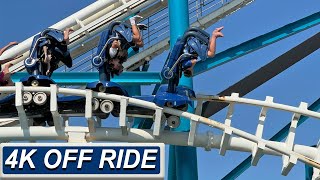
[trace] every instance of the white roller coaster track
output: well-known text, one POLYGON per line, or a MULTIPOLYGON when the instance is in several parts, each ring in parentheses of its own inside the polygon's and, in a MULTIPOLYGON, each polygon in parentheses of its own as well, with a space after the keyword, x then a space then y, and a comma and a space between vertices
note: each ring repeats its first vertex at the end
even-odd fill
MULTIPOLYGON (((19 121, 20 126, 10 127, 0 127, 0 142, 22 140, 34 141, 35 140, 64 140, 71 142, 110 141, 133 142, 157 142, 174 145, 185 146, 203 147, 207 150, 214 148, 220 149, 219 154, 224 155, 227 150, 232 150, 244 152, 251 152, 253 156, 252 165, 257 165, 258 161, 262 154, 267 154, 277 156, 282 156, 283 162, 282 175, 287 175, 292 168, 298 160, 315 168, 313 179, 320 178, 319 172, 320 166, 320 148, 294 144, 295 130, 299 119, 301 115, 320 119, 320 113, 311 111, 307 109, 307 104, 302 102, 299 107, 295 107, 274 103, 272 97, 267 97, 265 101, 242 98, 235 92, 230 96, 223 97, 199 95, 194 99, 197 103, 196 114, 194 114, 166 107, 160 107, 153 103, 137 99, 117 95, 94 92, 90 90, 85 90, 62 88, 57 87, 57 85, 51 85, 51 87, 30 87, 24 86, 19 81, 16 86, 8 87, 0 87, 0 92, 11 93, 15 93, 15 103, 19 117, 10 121, 19 121), (23 106, 22 93, 27 92, 44 92, 50 95, 50 110, 53 116, 55 127, 38 127, 29 125, 29 119, 26 115, 23 106), (264 124, 268 109, 273 109, 287 111, 293 113, 290 130, 289 134, 285 142, 275 142, 262 139, 264 124), (86 98, 85 113, 84 117, 88 120, 88 127, 68 126, 68 117, 63 117, 58 113, 57 100, 57 94, 82 96, 86 98), (239 103, 252 105, 261 107, 261 112, 259 117, 259 121, 255 135, 240 130, 231 126, 231 120, 234 105, 239 103), (115 128, 101 127, 101 119, 94 117, 92 111, 92 98, 96 98, 120 102, 120 111, 119 124, 120 128, 115 128), (154 111, 154 124, 153 129, 146 130, 130 128, 131 119, 127 118, 126 109, 128 105, 132 105, 149 109, 154 111), (230 104, 224 124, 198 115, 202 108, 202 101, 222 101, 230 104), (164 129, 164 119, 163 113, 186 118, 190 120, 191 126, 190 132, 173 132, 164 129), (197 127, 200 123, 223 131, 221 135, 210 132, 203 134, 197 132, 197 127)), ((0 122, 7 122, 11 119, 5 119, 0 122)))

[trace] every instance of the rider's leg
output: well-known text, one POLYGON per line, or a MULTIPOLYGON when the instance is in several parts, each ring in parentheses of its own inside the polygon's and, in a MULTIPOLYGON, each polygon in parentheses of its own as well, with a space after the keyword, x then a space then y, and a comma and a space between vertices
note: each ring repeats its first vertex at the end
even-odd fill
POLYGON ((48 47, 47 46, 43 46, 44 58, 44 63, 47 63, 48 53, 48 47))
POLYGON ((46 46, 43 47, 44 57, 44 63, 48 64, 47 65, 47 68, 46 75, 48 75, 50 71, 50 64, 52 56, 51 55, 48 51, 48 47, 46 46))
POLYGON ((48 55, 47 64, 47 68, 46 75, 48 76, 50 72, 51 67, 51 63, 52 55, 50 54, 48 55))

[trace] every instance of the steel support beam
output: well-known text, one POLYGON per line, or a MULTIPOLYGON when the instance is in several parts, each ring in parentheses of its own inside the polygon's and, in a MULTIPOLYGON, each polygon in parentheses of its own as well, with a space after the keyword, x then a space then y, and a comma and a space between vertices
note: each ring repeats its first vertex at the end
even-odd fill
MULTIPOLYGON (((127 85, 148 85, 161 83, 162 78, 161 77, 160 73, 154 72, 124 72, 120 76, 116 76, 111 80, 114 82, 127 85)), ((98 81, 99 77, 98 72, 57 72, 53 73, 52 78, 57 84, 70 85, 84 85, 91 82, 98 81)), ((28 76, 28 73, 24 72, 20 72, 12 75, 12 78, 14 82, 18 81, 22 78, 28 76)))
POLYGON ((226 50, 215 55, 215 57, 207 59, 206 61, 202 61, 196 64, 194 68, 194 76, 198 75, 211 69, 233 60, 240 57, 274 43, 288 37, 319 24, 320 22, 320 12, 318 12, 299 20, 289 24, 265 34, 252 39, 233 47, 226 50))
MULTIPOLYGON (((170 146, 169 155, 168 180, 194 180, 198 179, 197 166, 197 161, 196 148, 192 147, 174 146, 170 146)), ((189 23, 188 0, 169 0, 169 13, 170 35, 170 48, 172 49, 174 45, 178 38, 184 34, 185 30, 189 27, 189 23)), ((186 119, 181 118, 181 123, 179 127, 173 131, 186 132, 190 131, 190 121, 186 119)), ((193 87, 193 82, 192 78, 181 77, 179 85, 183 85, 188 87, 192 89, 193 87)), ((187 112, 192 112, 194 111, 193 107, 189 107, 187 112)))

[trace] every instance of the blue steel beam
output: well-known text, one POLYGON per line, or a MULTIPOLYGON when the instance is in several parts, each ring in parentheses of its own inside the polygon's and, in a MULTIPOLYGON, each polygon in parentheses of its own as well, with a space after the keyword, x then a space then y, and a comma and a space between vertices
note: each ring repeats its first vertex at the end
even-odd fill
MULTIPOLYGON (((156 72, 124 72, 120 76, 116 76, 111 80, 114 82, 125 85, 146 85, 157 84, 161 83, 162 79, 160 73, 156 72)), ((99 77, 98 72, 54 72, 52 76, 52 78, 57 84, 66 85, 84 85, 91 82, 96 81, 98 81, 99 77)), ((25 72, 17 72, 12 75, 12 78, 14 82, 18 81, 22 78, 28 76, 29 74, 25 72)))
POLYGON ((233 47, 219 53, 215 55, 215 57, 207 59, 206 61, 202 61, 196 64, 194 68, 194 76, 198 75, 216 67, 240 57, 274 43, 288 37, 317 25, 320 23, 320 12, 318 12, 299 20, 289 24, 265 34, 252 39, 233 47))
MULTIPOLYGON (((169 156, 168 179, 171 180, 198 180, 197 163, 197 156, 196 147, 170 146, 169 151, 169 156)), ((174 45, 178 38, 182 36, 189 26, 189 15, 188 0, 169 0, 168 3, 169 12, 170 34, 170 48, 172 49, 174 45)), ((186 119, 181 118, 181 122, 179 127, 173 130, 175 131, 186 132, 190 131, 190 121, 186 119)), ((179 85, 183 85, 189 87, 187 88, 193 89, 193 82, 192 78, 181 77, 179 85)), ((190 106, 188 108, 188 112, 193 112, 194 108, 190 106)))
POLYGON ((312 180, 313 171, 313 167, 306 165, 305 166, 305 180, 312 180))
MULTIPOLYGON (((236 179, 239 176, 246 170, 251 166, 252 155, 251 155, 243 161, 235 168, 225 176, 222 180, 236 179)), ((290 123, 289 123, 284 127, 277 133, 272 137, 268 140, 275 141, 281 141, 287 136, 290 129, 290 123)), ((320 108, 320 98, 318 99, 308 107, 309 110, 314 111, 318 111, 320 108)), ((298 122, 297 128, 309 118, 305 116, 301 116, 298 122)))

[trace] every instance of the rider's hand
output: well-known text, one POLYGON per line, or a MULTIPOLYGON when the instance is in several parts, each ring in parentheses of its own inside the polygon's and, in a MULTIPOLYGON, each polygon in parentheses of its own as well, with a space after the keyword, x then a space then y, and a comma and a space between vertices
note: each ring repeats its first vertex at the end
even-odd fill
POLYGON ((219 37, 223 37, 224 36, 222 32, 221 32, 224 27, 218 27, 220 28, 216 28, 212 33, 212 36, 218 38, 219 37))
POLYGON ((112 48, 120 48, 120 45, 119 40, 114 40, 112 43, 112 48))
POLYGON ((65 31, 69 33, 69 34, 75 31, 71 28, 66 28, 65 31))

